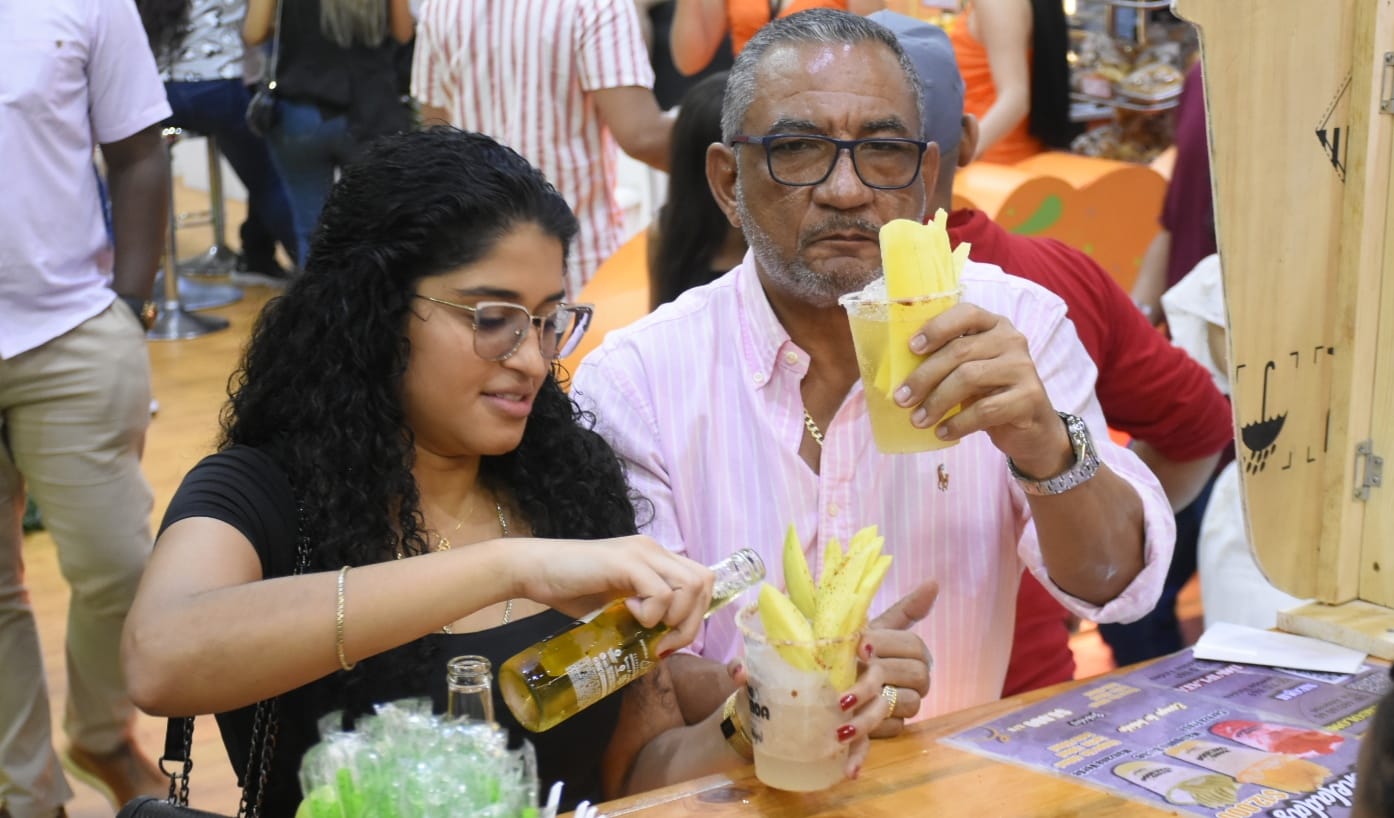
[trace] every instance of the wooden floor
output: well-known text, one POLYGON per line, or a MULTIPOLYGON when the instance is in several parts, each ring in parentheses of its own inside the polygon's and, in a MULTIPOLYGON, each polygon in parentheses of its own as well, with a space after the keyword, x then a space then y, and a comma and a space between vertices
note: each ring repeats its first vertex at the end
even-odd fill
MULTIPOLYGON (((226 397, 226 384, 257 313, 275 291, 250 286, 239 303, 206 313, 227 317, 231 328, 192 340, 150 343, 154 395, 160 407, 149 429, 143 467, 155 493, 155 524, 186 471, 211 449, 217 426, 218 413, 226 397)), ((31 535, 25 542, 27 577, 38 622, 54 712, 54 736, 61 743, 61 707, 66 691, 63 627, 69 591, 59 572, 51 538, 42 532, 31 535)), ((197 807, 230 815, 235 812, 238 796, 235 780, 222 749, 215 723, 209 718, 200 718, 196 727, 191 801, 197 807)), ((1072 642, 1080 678, 1112 669, 1112 656, 1091 624, 1086 623, 1072 642)), ((96 791, 72 781, 75 797, 67 807, 71 818, 110 818, 115 812, 96 791)), ((154 758, 163 744, 163 721, 141 716, 137 726, 137 741, 154 758)), ((1199 628, 1199 595, 1194 581, 1181 596, 1180 613, 1192 642, 1199 628)), ((188 258, 212 242, 206 228, 180 231, 180 254, 188 258)), ((200 208, 207 202, 200 194, 179 188, 177 200, 181 209, 200 208)), ((228 224, 238 225, 243 215, 235 203, 229 203, 228 224)), ((178 622, 170 622, 171 634, 177 633, 178 622)))

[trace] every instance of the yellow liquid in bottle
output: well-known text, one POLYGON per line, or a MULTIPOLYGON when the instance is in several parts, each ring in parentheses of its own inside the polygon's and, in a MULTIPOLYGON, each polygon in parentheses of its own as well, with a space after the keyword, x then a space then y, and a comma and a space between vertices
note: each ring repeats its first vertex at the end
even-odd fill
POLYGON ((590 621, 546 640, 523 651, 506 661, 500 668, 498 676, 501 695, 520 724, 530 731, 542 733, 650 670, 657 659, 654 648, 668 628, 664 625, 646 629, 635 620, 621 599, 609 605, 590 621))
MULTIPOLYGON (((529 731, 542 733, 650 671, 658 660, 655 648, 669 628, 663 623, 647 629, 634 618, 622 598, 609 604, 590 620, 529 647, 504 662, 498 669, 498 687, 503 700, 520 724, 529 731)), ((744 549, 714 568, 717 578, 707 615, 731 601, 765 577, 764 565, 756 554, 744 549)))

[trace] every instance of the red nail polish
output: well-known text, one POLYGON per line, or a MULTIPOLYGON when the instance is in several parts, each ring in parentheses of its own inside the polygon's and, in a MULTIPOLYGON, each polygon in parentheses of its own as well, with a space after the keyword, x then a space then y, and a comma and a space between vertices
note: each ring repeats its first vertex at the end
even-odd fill
POLYGON ((674 653, 676 649, 669 649, 660 653, 659 656, 660 659, 665 659, 674 653))
POLYGON ((858 700, 855 694, 850 693, 843 696, 839 701, 840 706, 843 711, 849 710, 855 706, 858 700))
POLYGON ((864 650, 868 658, 872 656, 874 651, 873 647, 869 642, 864 646, 864 650))
POLYGON ((849 740, 855 736, 857 731, 854 725, 850 724, 846 724, 839 727, 836 732, 839 741, 844 742, 849 740))

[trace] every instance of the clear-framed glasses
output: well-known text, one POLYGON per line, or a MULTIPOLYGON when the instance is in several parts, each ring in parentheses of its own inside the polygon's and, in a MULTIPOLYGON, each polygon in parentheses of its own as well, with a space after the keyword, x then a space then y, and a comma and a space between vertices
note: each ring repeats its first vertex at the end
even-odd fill
POLYGON ((802 134, 776 134, 765 136, 736 136, 730 141, 730 145, 745 144, 760 145, 764 148, 769 172, 774 180, 787 186, 811 186, 820 184, 830 176, 842 151, 847 150, 852 158, 854 170, 863 183, 872 188, 886 190, 902 189, 913 184, 919 174, 922 159, 928 143, 921 140, 896 137, 880 137, 850 140, 842 140, 820 135, 802 134))
POLYGON ((416 293, 417 298, 469 313, 473 318, 474 350, 483 359, 495 361, 505 360, 517 352, 526 338, 531 327, 536 327, 543 359, 554 360, 565 357, 573 351, 584 335, 593 315, 593 305, 559 303, 553 311, 545 315, 534 315, 524 307, 515 303, 486 301, 470 306, 416 293))

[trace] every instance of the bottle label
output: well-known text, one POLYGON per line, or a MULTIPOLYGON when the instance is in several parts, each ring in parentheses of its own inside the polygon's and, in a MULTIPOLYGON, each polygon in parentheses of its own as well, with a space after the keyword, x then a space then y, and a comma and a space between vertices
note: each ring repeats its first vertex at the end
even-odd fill
POLYGON ((593 657, 584 657, 568 667, 566 674, 575 691, 578 710, 586 708, 645 673, 652 667, 646 646, 641 641, 637 646, 639 653, 628 654, 616 647, 593 657))

